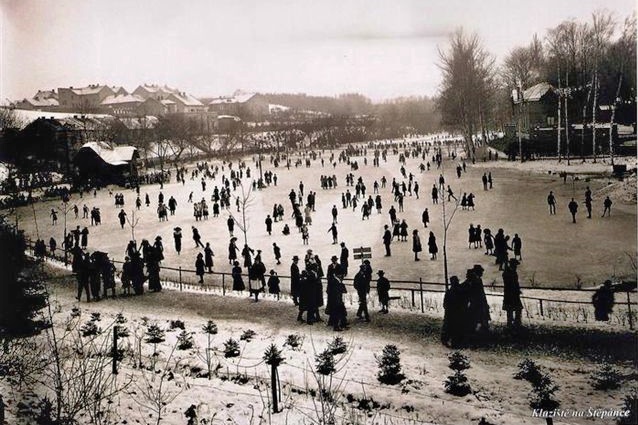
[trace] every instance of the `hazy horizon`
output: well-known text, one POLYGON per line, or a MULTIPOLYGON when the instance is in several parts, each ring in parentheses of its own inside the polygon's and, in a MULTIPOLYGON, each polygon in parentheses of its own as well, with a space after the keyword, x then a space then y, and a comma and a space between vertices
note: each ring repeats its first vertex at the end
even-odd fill
POLYGON ((40 0, 1 0, 0 98, 15 100, 33 96, 37 91, 72 86, 78 87, 96 83, 123 86, 130 92, 143 83, 166 84, 200 97, 215 97, 232 94, 236 89, 266 93, 283 93, 331 96, 357 92, 376 102, 411 96, 436 96, 441 74, 437 67, 438 49, 446 49, 449 34, 459 27, 478 33, 488 51, 495 55, 498 63, 514 47, 527 44, 535 33, 543 36, 546 30, 569 18, 589 22, 592 11, 607 8, 620 20, 636 9, 633 0, 582 0, 514 2, 504 0, 474 1, 453 0, 425 2, 402 0, 391 3, 380 0, 365 0, 313 2, 288 0, 265 2, 247 0, 238 2, 225 1, 176 3, 168 0, 127 2, 123 0, 62 0, 51 2, 40 0))

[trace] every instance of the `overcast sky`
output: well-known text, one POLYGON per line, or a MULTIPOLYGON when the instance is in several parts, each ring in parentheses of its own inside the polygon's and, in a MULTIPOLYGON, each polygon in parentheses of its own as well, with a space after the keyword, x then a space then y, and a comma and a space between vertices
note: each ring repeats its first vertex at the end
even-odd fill
POLYGON ((180 88, 197 96, 216 96, 229 94, 238 89, 266 92, 304 92, 310 94, 332 95, 356 91, 377 100, 410 95, 435 95, 440 79, 437 48, 446 48, 449 33, 459 27, 478 32, 487 49, 500 59, 515 46, 527 44, 535 32, 543 36, 546 30, 569 18, 587 21, 595 9, 608 8, 622 20, 636 8, 635 0, 347 0, 228 0, 224 1, 136 0, 1 0, 0 97, 14 100, 33 96, 37 90, 100 83, 123 86, 131 91, 141 83, 158 83, 180 88))

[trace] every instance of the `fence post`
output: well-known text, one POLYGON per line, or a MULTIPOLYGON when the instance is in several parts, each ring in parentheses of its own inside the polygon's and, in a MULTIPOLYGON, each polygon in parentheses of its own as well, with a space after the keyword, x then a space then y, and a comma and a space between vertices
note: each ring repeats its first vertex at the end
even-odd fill
POLYGON ((225 288, 225 273, 222 273, 222 284, 223 296, 225 296, 226 289, 225 288))
POLYGON ((271 389, 272 393, 273 409, 273 413, 278 413, 278 409, 277 388, 276 382, 277 380, 277 368, 275 364, 273 364, 275 363, 271 364, 271 389))
POLYGON ((414 289, 411 289, 411 299, 412 307, 415 307, 415 293, 414 289))
POLYGON ((627 292, 627 299, 628 315, 630 330, 633 330, 634 328, 633 324, 633 320, 631 308, 630 296, 630 292, 628 290, 627 292))
POLYGON ((182 269, 180 265, 179 270, 179 288, 181 292, 182 290, 182 269))
POLYGON ((539 299, 539 303, 540 311, 541 316, 544 317, 543 302, 543 300, 541 299, 539 299))
POLYGON ((423 287, 422 278, 419 278, 420 282, 419 281, 420 289, 420 294, 421 310, 422 314, 424 311, 424 306, 423 291, 423 287))
POLYGON ((118 326, 114 324, 113 329, 113 334, 112 355, 112 374, 116 375, 118 374, 117 367, 117 357, 118 349, 117 351, 118 330, 118 326))

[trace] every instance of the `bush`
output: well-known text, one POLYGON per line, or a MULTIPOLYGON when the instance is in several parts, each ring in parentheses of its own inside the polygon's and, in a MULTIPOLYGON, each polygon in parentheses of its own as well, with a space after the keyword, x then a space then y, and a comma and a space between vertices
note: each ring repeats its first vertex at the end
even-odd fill
POLYGON ((629 425, 638 424, 638 389, 633 388, 630 393, 625 396, 624 401, 623 410, 629 410, 630 412, 629 416, 625 418, 618 418, 617 423, 619 425, 629 425))
POLYGON ((90 320, 95 322, 97 321, 101 321, 101 313, 97 312, 92 312, 91 314, 91 318, 90 320))
POLYGON ((400 352, 396 346, 392 345, 386 345, 383 349, 381 356, 375 356, 379 370, 377 377, 380 382, 391 385, 395 385, 404 379, 406 377, 401 373, 400 356, 400 352))
POLYGON ((252 339, 256 334, 256 332, 250 329, 249 329, 245 331, 244 331, 240 337, 240 340, 250 342, 252 339))
POLYGON ((224 355, 226 358, 237 357, 240 355, 240 350, 239 343, 235 340, 231 338, 230 338, 225 342, 224 343, 224 355))
POLYGON ((288 346, 292 349, 295 350, 300 348, 303 343, 303 338, 301 335, 295 334, 292 334, 288 335, 284 344, 284 346, 288 346))
POLYGON ((263 360, 269 365, 277 367, 284 361, 281 350, 279 350, 275 344, 271 344, 266 350, 263 356, 263 360))
POLYGON ((458 396, 465 396, 471 392, 471 387, 466 376, 461 370, 457 370, 453 375, 448 376, 445 382, 445 392, 458 396))
POLYGON ((325 376, 330 375, 336 372, 336 364, 335 360, 334 355, 330 349, 327 349, 315 356, 315 368, 317 373, 325 376))
POLYGON ((194 341, 192 335, 185 330, 182 330, 180 334, 178 335, 177 340, 177 349, 180 350, 187 350, 193 348, 194 344, 194 341))
POLYGON ((554 399, 554 394, 559 388, 548 375, 543 375, 537 384, 533 386, 532 391, 529 396, 530 400, 530 405, 533 409, 554 410, 559 407, 560 403, 554 399))
POLYGON ((449 363, 449 368, 456 371, 461 371, 470 368, 470 362, 467 356, 458 351, 456 351, 448 355, 449 363))
POLYGON ((82 334, 83 338, 84 337, 94 336, 99 334, 103 331, 96 325, 95 321, 91 320, 81 326, 80 330, 82 334))
POLYGON ((608 364, 605 364, 600 366, 598 370, 594 371, 590 376, 590 382, 593 388, 597 390, 607 390, 619 388, 621 382, 622 376, 620 372, 612 366, 608 364))
POLYGON ((211 320, 209 320, 206 325, 203 326, 202 329, 203 332, 210 335, 214 335, 218 333, 218 329, 216 324, 211 320))
POLYGON ((514 375, 514 379, 522 379, 527 381, 535 385, 540 382, 542 375, 540 368, 533 360, 527 358, 518 364, 519 371, 514 375))
POLYGON ((151 344, 157 344, 161 343, 165 341, 165 332, 156 324, 151 324, 146 331, 146 335, 145 342, 151 344))
POLYGON ((331 351, 333 355, 342 354, 346 352, 347 350, 347 345, 344 340, 340 337, 335 337, 328 345, 328 350, 330 350, 331 351))
POLYGON ((178 320, 171 320, 170 323, 170 330, 181 329, 181 330, 185 330, 185 324, 182 320, 176 319, 178 320))

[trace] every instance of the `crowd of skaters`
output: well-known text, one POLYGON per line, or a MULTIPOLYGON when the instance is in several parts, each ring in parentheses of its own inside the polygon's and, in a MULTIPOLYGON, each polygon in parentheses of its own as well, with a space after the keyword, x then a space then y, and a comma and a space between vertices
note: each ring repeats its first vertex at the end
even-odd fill
MULTIPOLYGON (((434 166, 440 170, 442 161, 442 149, 435 145, 397 144, 393 145, 375 145, 373 166, 379 166, 381 159, 386 160, 389 153, 399 154, 401 166, 399 171, 401 177, 392 178, 391 193, 398 210, 392 205, 389 210, 390 226, 386 224, 383 239, 387 256, 391 255, 390 245, 394 242, 407 242, 409 233, 406 220, 397 216, 402 212, 406 198, 419 199, 419 186, 415 176, 405 168, 406 158, 421 158, 427 162, 419 165, 421 172, 434 166), (391 228, 390 239, 386 236, 391 228)), ((279 279, 274 269, 267 273, 259 249, 253 260, 254 251, 246 244, 240 252, 244 260, 243 268, 237 257, 236 239, 233 235, 236 219, 229 213, 227 224, 231 240, 229 244, 229 262, 232 266, 233 290, 242 291, 247 290, 242 277, 249 276, 249 290, 253 289, 252 281, 260 283, 253 287, 280 296, 279 279), (233 250, 235 259, 231 259, 233 250)), ((386 188, 388 181, 385 176, 371 184, 375 198, 370 193, 366 199, 366 183, 362 176, 356 177, 354 173, 348 173, 344 178, 346 191, 342 193, 343 210, 352 207, 354 212, 361 204, 362 220, 368 219, 373 208, 382 214, 383 206, 379 191, 386 188)), ((303 241, 307 245, 315 204, 316 192, 309 191, 304 195, 305 183, 300 181, 298 190, 292 189, 289 195, 293 218, 303 241)), ((211 198, 215 218, 219 215, 219 208, 230 210, 231 189, 236 191, 244 175, 250 179, 250 168, 241 162, 236 170, 228 163, 229 178, 222 174, 222 188, 214 187, 211 198)), ((504 272, 511 269, 507 251, 514 250, 516 262, 520 260, 520 239, 517 234, 509 246, 506 239, 504 255, 499 232, 493 237, 488 229, 484 229, 485 253, 495 255, 497 263, 504 272)), ((327 282, 326 293, 329 307, 337 306, 324 311, 331 311, 329 324, 343 330, 346 322, 341 313, 342 297, 337 294, 344 288, 343 279, 347 274, 326 275, 327 282)), ((472 193, 463 195, 459 201, 456 196, 441 173, 432 190, 432 202, 437 205, 446 196, 448 202, 455 201, 464 209, 473 210, 475 206, 475 197, 472 193)), ((196 248, 204 250, 198 253, 194 264, 201 283, 206 272, 211 273, 214 265, 212 248, 208 242, 204 245, 198 230, 193 226, 193 238, 196 248)), ((323 306, 323 299, 308 296, 319 292, 304 290, 303 294, 297 290, 296 302, 303 305, 306 321, 313 322, 321 320, 315 306, 323 306)), ((141 254, 129 254, 126 262, 136 264, 134 272, 127 275, 142 275, 142 284, 150 279, 151 271, 144 275, 143 268, 149 266, 158 270, 160 261, 156 261, 153 254, 137 260, 141 254), (139 274, 140 264, 143 270, 139 274)), ((207 179, 225 172, 223 168, 210 166, 206 163, 198 163, 196 169, 191 171, 191 179, 201 179, 202 193, 207 189, 207 179)), ((299 277, 311 287, 316 286, 317 276, 323 274, 318 256, 314 261, 308 261, 299 277)), ((362 265, 365 270, 355 274, 356 290, 361 301, 363 292, 368 294, 372 272, 362 265)), ((284 209, 282 204, 274 203, 272 217, 267 215, 265 221, 266 232, 271 235, 273 231, 273 222, 284 221, 284 209)), ((339 212, 334 204, 331 210, 332 224, 328 231, 335 245, 339 244, 338 221, 339 212)), ((358 148, 355 152, 342 151, 338 158, 338 162, 349 162, 352 172, 360 169, 357 163, 348 157, 353 154, 367 154, 367 148, 358 148)), ((267 170, 262 178, 252 180, 253 188, 261 188, 277 182, 277 175, 267 170)), ((337 175, 320 175, 319 184, 323 190, 342 188, 337 181, 337 175)), ((193 205, 195 220, 207 219, 207 201, 204 197, 193 205)), ((419 254, 423 249, 418 229, 413 229, 412 234, 412 249, 415 261, 419 261, 419 254)), ((430 230, 427 239, 428 251, 432 260, 437 260, 438 247, 434 233, 430 230)), ((315 153, 304 153, 304 160, 295 162, 295 167, 304 164, 310 167, 310 161, 319 158, 323 165, 324 157, 315 153)), ((481 246, 481 233, 476 229, 468 242, 473 249, 481 246)), ((483 189, 488 190, 493 188, 492 175, 490 171, 482 177, 483 189)), ((176 228, 174 235, 176 252, 181 253, 181 229, 176 228)), ((281 264, 281 250, 274 241, 273 252, 277 265, 281 264)), ((466 169, 466 164, 464 159, 456 167, 457 178, 461 178, 466 169)), ((160 220, 167 219, 166 214, 160 214, 163 204, 163 194, 158 201, 158 216, 160 220)), ((422 223, 426 229, 429 223, 429 211, 426 207, 422 215, 422 223)), ((360 303, 360 315, 363 320, 369 320, 366 302, 362 308, 360 303)), ((176 173, 177 182, 185 180, 186 170, 182 169, 176 173)), ((168 208, 174 216, 177 203, 169 201, 168 208)), ((286 223, 281 231, 285 235, 290 234, 290 227, 286 223)), ((135 207, 140 208, 141 202, 139 188, 135 207)), ((336 165, 333 153, 330 158, 330 164, 336 165)), ((337 257, 338 269, 342 269, 341 259, 337 257)), ((384 297, 379 292, 379 300, 388 298, 387 291, 384 297)), ((150 206, 150 198, 145 194, 146 205, 150 206)), ((152 290, 161 290, 161 285, 154 285, 152 290)), ((385 279, 383 271, 379 271, 379 278, 385 279)), ((271 158, 271 165, 280 160, 271 158)), ((289 169, 291 161, 288 157, 286 164, 289 169)), ((239 211, 239 196, 235 200, 239 211)), ((387 299, 383 309, 387 313, 387 299)), ((323 276, 318 277, 320 285, 323 276)), ((192 202, 192 192, 188 202, 192 202)), ((120 217, 121 228, 124 223, 120 217)))

